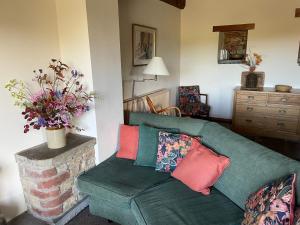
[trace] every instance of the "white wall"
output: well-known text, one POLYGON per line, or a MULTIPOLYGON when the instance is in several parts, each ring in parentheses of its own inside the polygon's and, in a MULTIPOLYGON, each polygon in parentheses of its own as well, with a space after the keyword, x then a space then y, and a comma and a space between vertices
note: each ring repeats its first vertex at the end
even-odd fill
POLYGON ((173 105, 175 101, 176 86, 179 86, 180 60, 180 10, 157 0, 119 0, 120 25, 122 65, 122 70, 124 94, 125 99, 131 97, 132 85, 132 80, 137 78, 142 79, 143 75, 142 73, 145 67, 132 67, 132 24, 139 24, 157 28, 157 56, 162 56, 166 64, 171 75, 170 77, 159 77, 159 82, 149 81, 145 83, 137 83, 135 94, 138 95, 163 88, 171 88, 172 90, 171 94, 173 105))
MULTIPOLYGON (((83 82, 87 87, 87 92, 94 91, 93 85, 92 68, 91 63, 90 48, 87 19, 86 4, 86 0, 56 0, 57 18, 59 40, 60 48, 60 52, 61 58, 64 62, 70 66, 74 67, 85 75, 83 82)), ((91 104, 91 110, 78 119, 77 123, 76 123, 79 127, 85 129, 79 134, 92 136, 97 138, 97 132, 96 117, 94 105, 95 104, 91 104)))
POLYGON ((28 0, 24 1, 16 0, 2 0, 0 10, 0 65, 1 69, 0 76, 0 100, 1 104, 0 117, 1 130, 0 131, 1 138, 0 159, 0 211, 9 219, 24 211, 25 207, 22 188, 19 179, 17 165, 14 158, 15 153, 43 142, 43 136, 41 131, 34 131, 25 135, 23 132, 24 121, 21 114, 21 110, 13 105, 13 101, 8 92, 4 87, 6 82, 13 78, 30 82, 33 77, 32 71, 38 66, 45 68, 48 64, 48 62, 51 58, 60 56, 57 34, 55 1, 51 0, 28 0))
POLYGON ((244 69, 239 65, 217 65, 218 39, 218 33, 213 33, 211 28, 215 25, 254 23, 256 24, 256 29, 249 32, 249 39, 248 46, 251 50, 262 54, 264 61, 258 70, 266 72, 265 86, 273 86, 278 83, 293 85, 291 86, 300 88, 300 68, 297 63, 297 58, 299 46, 300 28, 300 18, 294 18, 295 8, 300 7, 300 0, 291 0, 287 1, 277 0, 259 0, 245 1, 229 0, 225 1, 213 0, 188 0, 186 9, 182 11, 181 30, 181 73, 180 81, 181 85, 200 85, 201 91, 209 94, 210 102, 209 102, 212 107, 212 116, 226 118, 231 118, 232 112, 233 91, 234 87, 240 84, 240 79, 241 73, 244 69))
POLYGON ((116 150, 119 124, 123 123, 123 107, 122 86, 121 67, 120 46, 118 6, 118 0, 87 0, 87 10, 89 37, 93 77, 94 89, 101 99, 96 102, 96 115, 99 151, 99 156, 100 162, 113 154, 116 150))

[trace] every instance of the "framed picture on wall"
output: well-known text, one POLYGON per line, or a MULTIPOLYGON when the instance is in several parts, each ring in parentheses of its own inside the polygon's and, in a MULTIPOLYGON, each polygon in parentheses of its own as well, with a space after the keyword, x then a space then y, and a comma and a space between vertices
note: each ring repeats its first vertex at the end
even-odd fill
POLYGON ((298 63, 300 67, 300 44, 299 42, 299 46, 298 57, 298 63))
POLYGON ((155 28, 150 27, 136 24, 132 24, 132 44, 133 66, 143 66, 148 65, 148 64, 153 57, 156 56, 156 41, 157 29, 155 28))

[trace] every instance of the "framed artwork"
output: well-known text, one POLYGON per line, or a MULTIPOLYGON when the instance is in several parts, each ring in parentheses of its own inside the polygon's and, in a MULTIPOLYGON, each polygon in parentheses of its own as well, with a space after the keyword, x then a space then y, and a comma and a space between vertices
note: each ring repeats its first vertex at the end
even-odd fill
POLYGON ((244 90, 258 90, 263 89, 264 86, 265 74, 264 72, 243 72, 241 78, 241 89, 244 90))
POLYGON ((221 64, 240 64, 245 60, 246 56, 247 47, 248 31, 246 30, 244 31, 238 31, 220 32, 219 37, 219 44, 218 59, 218 63, 221 64))
POLYGON ((132 24, 132 39, 133 43, 132 44, 133 66, 143 66, 148 65, 148 64, 155 55, 156 57, 156 41, 157 29, 155 28, 150 27, 136 24, 132 24))
POLYGON ((298 57, 298 63, 300 67, 300 44, 299 42, 299 46, 298 57))
POLYGON ((213 32, 219 32, 219 36, 218 57, 218 64, 243 64, 246 57, 248 37, 248 31, 255 29, 255 23, 250 23, 248 24, 239 24, 229 25, 213 26, 213 32))

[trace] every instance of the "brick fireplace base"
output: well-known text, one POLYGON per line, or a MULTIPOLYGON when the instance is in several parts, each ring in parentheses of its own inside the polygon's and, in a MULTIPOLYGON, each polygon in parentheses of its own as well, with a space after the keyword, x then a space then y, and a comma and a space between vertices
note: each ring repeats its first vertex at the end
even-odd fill
POLYGON ((57 218, 50 219, 40 218, 40 217, 35 215, 35 217, 40 219, 46 222, 51 225, 64 225, 66 224, 74 218, 83 210, 87 207, 88 207, 89 203, 88 197, 84 197, 81 201, 77 202, 72 208, 67 211, 61 216, 57 218))
POLYGON ((66 221, 71 219, 87 206, 87 201, 84 197, 80 195, 76 187, 76 178, 83 172, 95 166, 95 155, 94 146, 96 142, 95 138, 72 134, 69 134, 67 138, 68 142, 67 146, 63 148, 54 150, 48 149, 46 143, 21 152, 16 154, 16 160, 19 166, 19 171, 24 193, 25 199, 29 212, 36 217, 45 221, 51 224, 57 224, 62 225, 66 221))

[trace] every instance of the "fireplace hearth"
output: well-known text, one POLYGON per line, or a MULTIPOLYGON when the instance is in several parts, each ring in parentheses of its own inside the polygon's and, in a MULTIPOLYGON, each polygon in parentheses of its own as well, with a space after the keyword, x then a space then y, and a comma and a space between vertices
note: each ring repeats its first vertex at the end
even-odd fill
POLYGON ((18 164, 21 182, 23 187, 24 195, 28 210, 31 214, 38 218, 51 224, 64 225, 88 205, 86 197, 80 194, 76 187, 76 178, 82 173, 95 166, 95 152, 94 147, 96 143, 96 138, 73 134, 67 135, 67 146, 63 148, 54 150, 48 148, 46 143, 20 152, 16 154, 16 160, 18 164))

